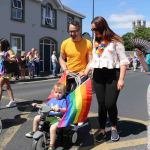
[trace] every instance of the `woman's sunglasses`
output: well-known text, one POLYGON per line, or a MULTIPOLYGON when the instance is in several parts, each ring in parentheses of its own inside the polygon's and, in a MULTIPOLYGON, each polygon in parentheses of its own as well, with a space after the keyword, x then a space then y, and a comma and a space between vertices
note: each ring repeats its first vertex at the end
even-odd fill
POLYGON ((92 28, 91 31, 98 31, 98 29, 96 28, 92 28))

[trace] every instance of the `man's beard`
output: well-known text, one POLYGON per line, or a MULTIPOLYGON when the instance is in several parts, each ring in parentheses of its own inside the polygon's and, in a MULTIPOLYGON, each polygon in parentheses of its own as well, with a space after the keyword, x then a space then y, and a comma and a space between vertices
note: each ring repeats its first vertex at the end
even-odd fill
POLYGON ((71 38, 74 40, 76 40, 77 36, 76 35, 72 35, 71 38))

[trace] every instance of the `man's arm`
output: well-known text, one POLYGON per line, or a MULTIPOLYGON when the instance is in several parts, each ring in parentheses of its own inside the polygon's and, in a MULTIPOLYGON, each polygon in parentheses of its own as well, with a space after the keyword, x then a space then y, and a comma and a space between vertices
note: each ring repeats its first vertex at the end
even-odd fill
POLYGON ((65 54, 64 56, 61 52, 60 54, 59 61, 61 67, 63 71, 67 71, 68 69, 66 65, 65 58, 66 60, 65 54))
POLYGON ((88 62, 88 63, 84 72, 85 77, 87 74, 88 76, 89 70, 90 72, 90 67, 89 66, 91 62, 92 58, 92 54, 90 54, 87 56, 88 62))

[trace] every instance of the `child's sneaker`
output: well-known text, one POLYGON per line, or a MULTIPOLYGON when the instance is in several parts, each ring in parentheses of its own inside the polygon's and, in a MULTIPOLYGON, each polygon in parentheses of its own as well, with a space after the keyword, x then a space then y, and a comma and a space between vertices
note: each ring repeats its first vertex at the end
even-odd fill
POLYGON ((7 107, 11 107, 16 106, 16 101, 11 101, 5 106, 7 107))
POLYGON ((28 138, 32 138, 34 134, 34 132, 32 131, 27 133, 24 135, 28 138))

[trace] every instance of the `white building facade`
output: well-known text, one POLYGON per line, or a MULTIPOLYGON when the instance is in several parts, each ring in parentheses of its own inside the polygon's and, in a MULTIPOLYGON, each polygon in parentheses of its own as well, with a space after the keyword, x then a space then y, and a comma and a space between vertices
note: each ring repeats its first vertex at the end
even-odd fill
POLYGON ((0 38, 5 38, 9 40, 11 47, 16 47, 20 51, 29 51, 33 47, 38 49, 40 53, 40 70, 43 72, 51 72, 51 63, 50 58, 53 50, 57 51, 57 57, 59 54, 61 42, 68 37, 68 24, 71 20, 75 20, 80 22, 82 27, 82 20, 85 16, 63 5, 60 0, 0 0, 0 17, 1 21, 0 30, 0 38))

